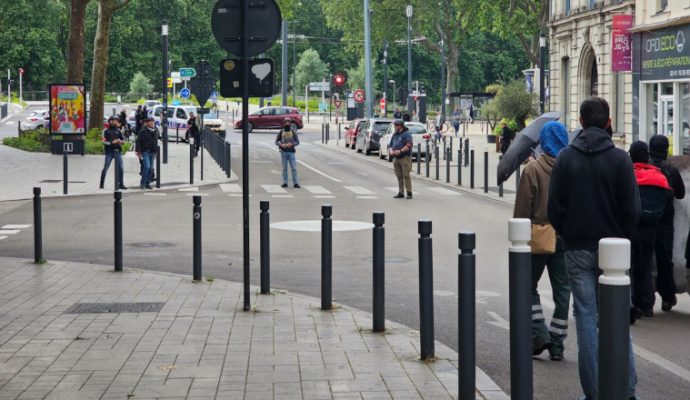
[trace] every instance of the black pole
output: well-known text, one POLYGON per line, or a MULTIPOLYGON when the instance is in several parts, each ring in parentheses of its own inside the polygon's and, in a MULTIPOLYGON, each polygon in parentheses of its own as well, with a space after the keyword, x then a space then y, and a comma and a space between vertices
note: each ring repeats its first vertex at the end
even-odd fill
POLYGON ((459 325, 458 329, 459 363, 459 400, 474 400, 476 395, 476 376, 475 372, 476 354, 476 329, 475 322, 476 306, 475 302, 476 282, 476 258, 475 254, 476 242, 475 232, 460 232, 459 237, 458 274, 459 279, 458 286, 458 317, 459 325))
MULTIPOLYGON (((160 145, 158 145, 156 151, 156 188, 160 188, 161 183, 161 162, 160 158, 161 154, 161 150, 160 145)), ((164 147, 165 149, 165 145, 164 143, 164 147)))
POLYGON ((489 155, 488 151, 485 151, 484 154, 484 193, 488 193, 488 184, 489 178, 488 180, 489 175, 488 171, 489 167, 489 155))
POLYGON ((114 191, 114 237, 115 241, 114 256, 114 270, 120 273, 123 269, 123 248, 122 213, 122 192, 118 191, 114 191))
POLYGON ((438 143, 437 146, 435 148, 435 155, 434 153, 435 161, 435 179, 438 180, 439 180, 440 167, 439 162, 439 148, 438 143))
POLYGON ((226 177, 229 178, 231 177, 231 144, 227 142, 225 142, 226 156, 226 177))
POLYGON ((462 186, 462 152, 461 148, 457 148, 457 178, 458 186, 462 186))
POLYGON ((36 264, 43 263, 42 242, 42 223, 41 196, 41 187, 34 187, 33 192, 34 196, 33 201, 34 231, 34 260, 36 264))
POLYGON ((193 281, 198 282, 202 281, 202 220, 201 199, 201 195, 194 195, 193 198, 193 281))
MULTIPOLYGON (((242 160, 243 166, 242 170, 243 198, 243 299, 243 311, 250 311, 250 257, 249 202, 249 154, 248 143, 249 139, 248 132, 249 85, 242 85, 243 89, 242 108, 242 119, 243 123, 242 132, 242 160)), ((242 37, 242 44, 243 82, 249 82, 250 77, 249 56, 249 1, 242 1, 243 32, 242 37)))
POLYGON ((387 40, 384 41, 383 64, 384 69, 383 84, 383 92, 384 106, 383 117, 386 118, 388 117, 387 111, 388 107, 388 68, 387 64, 388 58, 388 49, 389 45, 387 40))
POLYGON ((373 332, 381 332, 385 331, 385 230, 384 226, 385 216, 384 212, 375 212, 373 215, 374 228, 373 229, 373 332))
POLYGON ((470 152, 470 188, 474 190, 475 176, 475 162, 474 164, 475 156, 474 158, 475 152, 473 148, 470 152))
POLYGON ((426 176, 428 179, 430 175, 430 171, 429 160, 431 156, 429 145, 429 140, 427 140, 426 143, 425 162, 426 172, 426 176))
POLYGON ((466 168, 469 164, 469 153, 470 149, 469 142, 469 138, 467 138, 466 140, 465 138, 464 149, 464 165, 466 168))
MULTIPOLYGON (((167 82, 169 75, 168 46, 168 24, 167 20, 163 20, 162 37, 163 66, 162 93, 163 111, 161 115, 161 121, 163 145, 163 163, 167 165, 168 159, 168 119, 167 115, 168 105, 168 91, 167 82)), ((157 173, 160 173, 159 168, 157 173)))
POLYGON ((120 159, 120 150, 114 150, 115 155, 114 160, 115 167, 114 170, 114 191, 116 191, 120 189, 121 182, 119 181, 120 179, 120 168, 122 168, 119 161, 120 159))
POLYGON ((532 336, 531 331, 532 316, 531 311, 531 249, 528 243, 531 238, 531 224, 529 219, 511 219, 509 223, 509 239, 511 243, 509 254, 509 299, 510 321, 510 363, 511 385, 511 398, 517 400, 531 400, 533 396, 532 336))
POLYGON ((547 54, 546 53, 546 39, 544 33, 540 32, 539 44, 540 46, 540 57, 539 61, 540 77, 540 90, 539 94, 540 104, 540 114, 543 114, 545 111, 545 66, 547 54))
POLYGON ((322 205, 322 212, 321 235, 322 238, 321 245, 321 310, 328 310, 332 309, 332 218, 332 205, 322 205))
POLYGON ((449 157, 451 162, 453 161, 452 157, 453 153, 453 139, 452 135, 449 139, 449 150, 450 148, 449 157))
POLYGON ((421 143, 418 143, 417 146, 417 157, 416 161, 417 167, 417 175, 420 175, 421 173, 421 143))
POLYGON ((418 241, 419 263, 419 296, 420 318, 420 355, 422 360, 426 360, 433 357, 435 352, 434 337, 434 321, 433 298, 433 257, 431 233, 432 231, 432 222, 429 220, 418 220, 418 229, 419 237, 418 241))
POLYGON ((194 144, 190 143, 189 146, 190 151, 189 154, 190 175, 189 181, 192 186, 194 183, 194 144))
POLYGON ((515 174, 516 178, 516 193, 517 193, 519 186, 519 182, 521 178, 521 174, 520 165, 518 164, 515 174))
POLYGON ((261 294, 270 294, 270 226, 269 201, 260 201, 260 274, 261 294))
MULTIPOLYGON (((205 142, 205 137, 204 118, 204 114, 201 114, 201 132, 200 137, 201 141, 200 146, 200 180, 203 181, 204 179, 204 155, 205 151, 204 150, 206 145, 205 142)), ((203 76, 202 79, 202 86, 203 84, 203 76)))
POLYGON ((176 127, 176 143, 179 143, 179 124, 177 124, 176 127))
POLYGON ((447 153, 446 160, 446 183, 450 183, 450 158, 451 150, 449 147, 446 152, 447 153))
POLYGON ((63 150, 63 194, 66 195, 68 194, 68 156, 67 152, 63 150))

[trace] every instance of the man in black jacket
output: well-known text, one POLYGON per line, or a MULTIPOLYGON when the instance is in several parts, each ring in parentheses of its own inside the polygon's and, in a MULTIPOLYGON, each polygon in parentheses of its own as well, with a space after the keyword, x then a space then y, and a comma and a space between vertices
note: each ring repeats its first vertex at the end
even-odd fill
MULTIPOLYGON (((573 296, 578 346, 578 363, 581 385, 587 400, 597 399, 598 360, 597 305, 597 283, 600 272, 598 261, 598 241, 607 237, 630 238, 639 220, 641 209, 638 189, 632 163, 626 152, 615 147, 610 136, 605 130, 610 124, 610 113, 608 104, 603 98, 593 97, 582 102, 580 109, 580 123, 584 129, 570 145, 559 153, 551 174, 548 205, 548 220, 565 242, 565 263, 573 296)), ((631 339, 630 346, 629 397, 634 398, 637 379, 631 339)))
MULTIPOLYGON (((673 224, 674 216, 674 199, 670 198, 662 216, 656 234, 655 249, 657 272, 656 288, 662 299, 662 311, 669 311, 677 304, 675 283, 673 272, 673 254, 674 228, 673 224)), ((669 145, 668 137, 661 135, 655 135, 650 138, 649 145, 649 151, 652 164, 658 167, 667 178, 676 199, 683 199, 685 195, 685 185, 678 169, 666 161, 668 155, 669 145)), ((653 316, 651 310, 646 316, 653 316)))
POLYGON ((102 141, 104 146, 105 162, 101 173, 100 184, 99 188, 104 189, 104 184, 108 169, 114 158, 116 159, 116 165, 119 167, 117 172, 118 176, 119 189, 127 189, 123 182, 124 170, 121 152, 122 147, 121 146, 124 141, 124 137, 121 131, 118 127, 118 116, 113 115, 108 118, 109 127, 104 130, 102 134, 102 141))
POLYGON ((152 169, 154 164, 157 151, 157 147, 160 136, 157 128, 155 127, 153 118, 148 117, 145 121, 145 127, 138 133, 136 144, 136 149, 137 155, 142 162, 142 168, 140 188, 153 189, 150 185, 153 176, 152 169))

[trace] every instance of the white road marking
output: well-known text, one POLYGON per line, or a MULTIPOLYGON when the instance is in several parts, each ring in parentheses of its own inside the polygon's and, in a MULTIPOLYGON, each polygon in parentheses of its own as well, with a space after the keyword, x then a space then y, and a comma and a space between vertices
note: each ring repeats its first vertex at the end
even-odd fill
POLYGON ((294 196, 292 195, 274 195, 271 197, 276 198, 294 198, 294 196))
POLYGON ((458 196, 461 194, 457 192, 452 190, 441 187, 430 187, 429 190, 441 195, 458 196))
POLYGON ((180 192, 198 192, 199 188, 197 187, 190 187, 188 188, 181 188, 177 190, 180 192))
POLYGON ((433 292, 434 296, 445 297, 457 297, 456 293, 451 291, 438 290, 434 290, 433 292))
POLYGON ((336 196, 330 195, 315 195, 317 196, 313 196, 313 198, 318 199, 332 199, 336 198, 336 196))
POLYGON ((13 125, 17 122, 13 121, 7 121, 6 124, 9 125, 13 125))
POLYGON ((273 161, 267 160, 251 160, 251 163, 259 163, 264 164, 269 163, 273 163, 273 161))
POLYGON ((22 225, 16 224, 18 225, 5 225, 1 228, 4 229, 11 229, 9 230, 16 229, 25 229, 30 227, 33 226, 28 224, 26 225, 22 225))
POLYGON ((488 311, 489 316, 494 319, 491 321, 485 321, 489 324, 508 330, 510 330, 510 326, 509 322, 500 316, 496 313, 492 311, 488 311))
POLYGON ((358 196, 356 197, 357 199, 370 200, 377 199, 377 197, 375 196, 358 196))
MULTIPOLYGON (((300 221, 288 221, 272 223, 270 228, 293 231, 314 232, 321 232, 321 220, 302 220, 300 221)), ((348 221, 334 220, 332 223, 332 231, 347 231, 364 230, 374 228, 372 223, 356 221, 348 221)))
POLYGON ((206 193, 188 193, 185 195, 190 196, 207 196, 210 194, 206 193))
POLYGON ((7 238, 9 236, 0 236, 0 240, 3 240, 7 238))
POLYGON ((398 193, 398 187, 384 187, 384 189, 389 191, 393 193, 398 193))
POLYGON ((278 194, 283 193, 287 193, 287 191, 279 185, 261 185, 264 190, 269 193, 278 194))
POLYGON ((344 186, 344 188, 358 195, 373 195, 374 193, 367 189, 359 186, 344 186))
POLYGON ((318 174, 323 176, 335 182, 341 183, 342 181, 336 178, 330 176, 307 164, 300 160, 297 160, 298 163, 318 174))
POLYGON ((12 235, 16 234, 20 232, 20 230, 6 230, 2 229, 4 230, 0 230, 0 235, 12 235))
POLYGON ((311 193, 317 195, 327 195, 331 194, 331 192, 325 188, 321 186, 309 186, 307 185, 303 187, 311 193))
POLYGON ((142 195, 147 196, 167 196, 167 194, 165 193, 145 193, 142 195))
MULTIPOLYGON (((229 196, 227 197, 234 197, 241 198, 243 195, 240 193, 232 193, 227 195, 229 196)), ((253 197, 253 195, 251 194, 249 194, 249 197, 253 197)))
POLYGON ((242 189, 239 184, 220 184, 219 186, 223 192, 236 193, 241 193, 242 189))

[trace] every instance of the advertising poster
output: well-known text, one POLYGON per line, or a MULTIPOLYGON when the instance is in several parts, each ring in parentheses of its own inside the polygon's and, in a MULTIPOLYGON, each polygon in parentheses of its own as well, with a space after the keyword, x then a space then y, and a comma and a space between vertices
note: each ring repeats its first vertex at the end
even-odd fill
POLYGON ((86 115, 85 89, 84 85, 54 84, 49 86, 50 100, 50 133, 57 135, 77 134, 81 135, 85 134, 86 115))
POLYGON ((640 81, 686 79, 690 78, 690 44, 686 43, 686 38, 690 38, 690 25, 682 25, 651 31, 642 32, 641 37, 640 54, 641 68, 640 81))
POLYGON ((612 25, 612 34, 611 49, 612 61, 611 68, 613 72, 628 72, 632 70, 632 38, 629 30, 633 25, 633 16, 622 14, 620 15, 613 15, 612 25))

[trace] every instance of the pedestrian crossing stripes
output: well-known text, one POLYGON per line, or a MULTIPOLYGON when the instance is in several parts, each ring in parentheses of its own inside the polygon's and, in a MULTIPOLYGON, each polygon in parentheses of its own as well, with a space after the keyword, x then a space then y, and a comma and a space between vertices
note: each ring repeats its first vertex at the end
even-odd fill
POLYGON ((372 195, 375 193, 363 187, 359 186, 344 186, 344 188, 356 194, 357 195, 361 195, 365 196, 372 195))
POLYGON ((187 188, 182 188, 178 189, 178 191, 183 192, 198 192, 199 190, 199 188, 197 187, 189 187, 187 188))
POLYGON ((5 225, 0 228, 3 229, 14 230, 19 229, 19 230, 28 228, 32 226, 33 225, 28 224, 24 225, 5 225))
POLYGON ((240 185, 238 184, 220 184, 220 187, 222 191, 230 193, 241 193, 242 189, 240 185))
POLYGON ((311 193, 315 195, 329 195, 332 193, 328 190, 320 186, 304 186, 305 189, 311 193))
POLYGON ((1 229, 0 231, 0 235, 12 235, 16 234, 20 232, 20 230, 9 230, 1 229))
POLYGON ((444 195, 457 196, 461 194, 457 192, 446 188, 440 187, 434 187, 428 189, 438 194, 444 195))
POLYGON ((3 240, 7 238, 9 236, 0 236, 0 240, 3 240))
POLYGON ((268 193, 275 194, 282 194, 287 193, 287 191, 279 185, 261 185, 264 190, 268 193))
POLYGON ((0 240, 6 239, 13 235, 20 233, 24 229, 30 228, 33 225, 29 224, 7 224, 0 227, 0 240))

